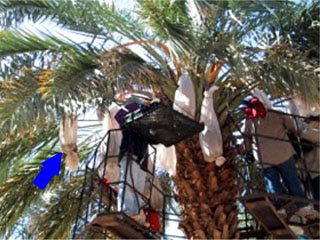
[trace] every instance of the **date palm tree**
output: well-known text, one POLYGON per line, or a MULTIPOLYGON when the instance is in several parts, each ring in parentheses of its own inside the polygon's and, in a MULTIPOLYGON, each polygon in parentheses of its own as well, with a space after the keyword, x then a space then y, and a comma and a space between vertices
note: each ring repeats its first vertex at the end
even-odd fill
MULTIPOLYGON (((177 83, 182 71, 187 71, 191 77, 196 94, 196 120, 199 121, 203 92, 214 84, 219 86, 213 99, 223 138, 226 163, 220 167, 204 161, 197 135, 176 145, 178 159, 177 172, 173 178, 176 188, 176 198, 182 209, 180 226, 189 238, 237 238, 237 181, 234 161, 236 154, 231 133, 234 129, 227 116, 231 113, 238 124, 243 116, 237 111, 242 99, 256 87, 262 88, 275 99, 298 94, 309 102, 317 102, 319 97, 318 79, 309 58, 302 54, 298 44, 303 45, 307 35, 314 51, 318 54, 318 43, 314 40, 318 27, 319 16, 306 14, 309 10, 318 11, 316 5, 298 4, 288 1, 258 1, 136 0, 127 10, 96 0, 87 1, 49 0, 3 0, 0 4, 0 59, 1 63, 0 90, 0 213, 0 233, 7 236, 15 236, 25 221, 32 224, 28 231, 29 237, 52 238, 68 238, 78 210, 75 206, 78 200, 83 179, 81 175, 66 180, 66 170, 42 192, 33 185, 32 181, 39 171, 41 162, 60 150, 58 144, 58 123, 67 108, 78 112, 109 104, 120 90, 143 86, 150 89, 167 104, 172 104, 177 83), (26 21, 56 27, 59 31, 46 29, 27 31, 23 28, 26 21), (302 22, 297 11, 309 17, 307 32, 291 30, 302 22)), ((80 160, 84 161, 98 142, 95 125, 82 128, 88 137, 79 144, 80 160)))

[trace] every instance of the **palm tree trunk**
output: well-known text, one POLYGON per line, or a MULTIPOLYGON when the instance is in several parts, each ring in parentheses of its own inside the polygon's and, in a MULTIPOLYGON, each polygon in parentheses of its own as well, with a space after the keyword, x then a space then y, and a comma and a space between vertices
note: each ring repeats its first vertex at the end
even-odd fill
MULTIPOLYGON (((176 174, 173 178, 177 188, 176 200, 181 204, 182 212, 180 227, 185 233, 189 239, 193 238, 208 239, 219 239, 238 238, 237 228, 238 224, 237 213, 238 213, 236 204, 237 196, 236 176, 234 167, 231 161, 227 161, 224 165, 220 167, 216 166, 214 162, 210 163, 205 162, 202 153, 198 136, 180 142, 176 147, 178 161, 176 174)), ((226 159, 231 159, 234 153, 232 149, 226 149, 224 154, 226 159)))

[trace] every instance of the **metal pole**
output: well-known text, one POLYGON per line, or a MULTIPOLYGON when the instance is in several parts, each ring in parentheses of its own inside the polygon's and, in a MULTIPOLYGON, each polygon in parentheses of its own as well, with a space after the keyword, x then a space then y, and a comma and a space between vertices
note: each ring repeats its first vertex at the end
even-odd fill
POLYGON ((75 226, 74 226, 72 238, 74 239, 76 237, 76 233, 78 225, 78 219, 80 214, 81 216, 81 208, 83 200, 83 197, 85 189, 86 182, 87 168, 85 168, 84 180, 81 193, 80 194, 80 200, 78 210, 78 215, 76 219, 75 226))
POLYGON ((126 188, 127 181, 127 177, 128 171, 129 161, 131 161, 131 157, 129 153, 127 151, 126 156, 127 154, 126 159, 126 165, 124 177, 123 182, 123 187, 121 203, 120 212, 123 212, 123 208, 126 188))
POLYGON ((110 136, 112 132, 108 131, 107 136, 108 134, 107 141, 107 145, 106 154, 104 159, 103 168, 103 173, 102 178, 101 189, 99 199, 98 213, 100 213, 102 201, 103 189, 104 183, 104 179, 106 168, 108 156, 109 150, 110 136))

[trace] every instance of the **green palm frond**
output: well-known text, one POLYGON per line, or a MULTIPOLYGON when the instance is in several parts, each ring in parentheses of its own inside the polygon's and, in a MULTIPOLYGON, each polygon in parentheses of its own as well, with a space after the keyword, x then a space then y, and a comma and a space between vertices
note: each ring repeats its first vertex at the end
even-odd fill
POLYGON ((56 11, 63 11, 67 9, 67 3, 70 1, 60 0, 49 1, 45 0, 3 0, 0 4, 0 10, 1 18, 0 25, 7 28, 16 26, 22 23, 26 18, 35 22, 45 17, 52 16, 53 14, 53 9, 56 9, 56 11))
POLYGON ((4 138, 7 134, 11 135, 29 128, 32 126, 36 129, 33 124, 39 124, 41 121, 37 123, 35 122, 42 119, 42 124, 46 120, 54 119, 56 115, 57 117, 53 102, 46 102, 41 98, 41 94, 38 93, 38 81, 35 77, 33 72, 26 74, 18 79, 13 79, 0 82, 1 93, 0 106, 0 138, 4 138))
MULTIPOLYGON (((43 126, 35 132, 40 135, 38 138, 46 138, 43 143, 39 142, 35 146, 31 141, 29 146, 27 142, 35 138, 34 134, 30 133, 30 138, 26 137, 25 142, 19 144, 30 148, 26 149, 18 149, 17 156, 8 168, 6 173, 0 172, 0 176, 8 175, 4 179, 0 184, 0 209, 2 213, 0 217, 0 235, 10 234, 11 230, 22 217, 29 219, 31 217, 32 222, 36 224, 38 234, 48 236, 44 238, 61 238, 61 236, 69 237, 70 230, 78 212, 78 208, 79 196, 83 181, 83 176, 74 177, 70 177, 65 169, 64 158, 62 161, 59 177, 54 177, 43 192, 33 184, 33 181, 40 171, 42 162, 58 152, 60 150, 57 146, 58 141, 55 135, 50 136, 50 128, 46 129, 43 126), (63 214, 63 219, 67 216, 66 223, 62 224, 51 216, 57 216, 63 214), (40 212, 44 209, 50 209, 45 214, 41 214, 41 217, 34 219, 35 214, 40 212), (69 204, 64 203, 71 199, 74 203, 71 209, 69 204), (52 196, 49 203, 40 199, 47 199, 48 194, 52 196), (47 227, 46 223, 52 226, 53 222, 55 227, 47 227), (47 218, 53 221, 46 221, 47 218), (31 214, 30 209, 33 209, 31 214), (62 211, 60 209, 64 207, 62 211)), ((82 129, 79 130, 79 135, 82 139, 78 147, 78 153, 81 162, 85 160, 93 151, 102 139, 97 137, 101 129, 95 125, 88 125, 85 129, 91 129, 90 133, 83 133, 82 129), (82 134, 86 135, 86 139, 82 137, 82 134)), ((21 138, 13 139, 13 143, 9 146, 3 148, 4 154, 10 146, 14 151, 14 144, 24 140, 23 135, 21 138)), ((8 156, 13 156, 13 153, 7 152, 8 156)), ((53 130, 57 133, 57 128, 51 128, 53 130)))
POLYGON ((0 221, 0 234, 3 235, 13 227, 14 225, 31 205, 31 204, 36 202, 40 200, 41 195, 42 191, 37 187, 33 185, 33 181, 39 172, 41 167, 40 162, 36 161, 35 162, 24 164, 12 170, 12 172, 6 181, 0 185, 0 191, 1 195, 0 200, 0 208, 1 212, 0 221))
POLYGON ((59 102, 64 102, 64 100, 69 100, 73 99, 83 101, 85 101, 88 93, 92 93, 94 95, 92 90, 97 89, 97 87, 102 87, 102 79, 96 75, 95 70, 98 66, 98 59, 97 55, 87 50, 81 51, 70 51, 61 59, 57 68, 52 71, 52 76, 46 79, 43 79, 41 86, 41 91, 45 99, 46 98, 55 97, 55 100, 59 102))
POLYGON ((273 26, 270 30, 271 35, 272 39, 277 37, 276 31, 280 30, 280 36, 285 40, 292 45, 293 48, 312 60, 315 60, 316 64, 315 65, 319 63, 319 41, 320 19, 319 13, 320 9, 319 3, 316 1, 310 1, 304 0, 296 4, 293 4, 289 7, 281 11, 283 14, 279 16, 279 21, 280 29, 278 29, 273 26))
POLYGON ((256 82, 260 84, 265 91, 270 93, 274 98, 288 96, 295 94, 300 96, 308 102, 319 102, 319 80, 315 72, 315 67, 309 64, 306 58, 286 44, 282 44, 265 51, 266 55, 265 59, 254 63, 250 67, 256 82))
POLYGON ((20 219, 22 216, 26 217, 28 212, 34 204, 40 204, 42 195, 52 189, 64 179, 64 164, 60 172, 59 177, 55 176, 52 181, 48 185, 44 192, 32 183, 42 167, 41 162, 52 156, 52 149, 55 145, 55 141, 50 144, 44 145, 33 158, 33 160, 29 162, 22 161, 22 162, 17 161, 13 163, 8 172, 8 176, 6 180, 0 184, 0 191, 1 195, 0 200, 0 209, 1 213, 0 220, 0 237, 10 233, 11 230, 20 219))
POLYGON ((139 6, 140 8, 138 12, 139 15, 151 29, 157 37, 170 42, 174 44, 181 51, 186 51, 193 48, 192 44, 195 40, 192 34, 193 29, 192 28, 191 19, 188 14, 187 1, 182 0, 178 1, 164 0, 155 1, 151 0, 138 0, 139 6))
POLYGON ((1 91, 0 110, 1 114, 0 119, 2 123, 8 119, 18 111, 20 107, 24 110, 26 114, 28 114, 27 110, 34 108, 39 108, 43 103, 41 105, 41 100, 40 96, 38 96, 36 91, 38 87, 38 83, 36 79, 31 75, 27 74, 27 76, 23 76, 18 79, 14 79, 7 81, 1 81, 1 91), (29 103, 29 108, 22 105, 26 103, 27 106, 29 103), (30 99, 35 100, 30 102, 30 99))
MULTIPOLYGON (((66 239, 71 237, 71 232, 73 224, 79 212, 79 204, 81 190, 84 180, 83 176, 78 176, 76 177, 72 177, 69 181, 59 184, 51 194, 50 198, 44 202, 46 209, 45 213, 40 211, 32 216, 31 225, 30 227, 32 236, 37 238, 46 239, 66 239)), ((86 209, 82 207, 80 211, 84 211, 86 209)))
POLYGON ((40 37, 37 35, 25 32, 26 31, 15 31, 4 31, 0 32, 0 57, 8 56, 20 53, 24 53, 42 51, 61 52, 65 51, 69 49, 73 49, 76 47, 68 41, 64 41, 60 38, 52 36, 53 35, 46 34, 46 36, 40 37))
POLYGON ((30 70, 36 67, 39 68, 45 68, 43 69, 49 68, 50 64, 56 57, 57 53, 41 52, 37 52, 33 53, 29 53, 12 55, 8 57, 3 58, 2 63, 0 66, 0 80, 12 79, 13 78, 18 76, 22 73, 21 72, 30 70))
MULTIPOLYGON (((31 122, 29 127, 24 129, 20 129, 20 131, 14 131, 13 133, 5 135, 1 138, 0 151, 1 160, 0 163, 0 183, 6 180, 7 175, 10 169, 15 162, 19 163, 22 160, 26 161, 30 156, 31 152, 38 151, 47 145, 51 143, 58 137, 58 130, 56 122, 48 121, 36 121, 32 123, 31 122)), ((47 151, 48 155, 50 155, 50 151, 47 151)))
POLYGON ((167 63, 164 58, 162 59, 165 63, 165 69, 161 68, 162 65, 155 64, 153 65, 148 62, 132 51, 126 48, 122 52, 113 50, 103 53, 100 57, 99 61, 100 65, 100 69, 104 77, 108 79, 109 84, 114 85, 118 89, 125 89, 132 88, 133 85, 144 86, 149 86, 164 93, 164 95, 172 99, 173 93, 172 84, 174 81, 170 75, 170 71, 167 63))
POLYGON ((5 0, 0 3, 0 15, 2 12, 2 20, 0 24, 5 27, 15 26, 23 22, 27 18, 34 22, 48 20, 54 22, 59 26, 81 33, 81 34, 98 36, 104 38, 111 32, 117 32, 119 35, 128 37, 132 39, 138 39, 143 36, 144 30, 138 23, 138 19, 134 18, 130 12, 124 10, 116 9, 114 5, 108 5, 98 0, 93 0, 89 1, 85 0, 70 1, 66 0, 34 0, 28 1, 12 0, 5 0))

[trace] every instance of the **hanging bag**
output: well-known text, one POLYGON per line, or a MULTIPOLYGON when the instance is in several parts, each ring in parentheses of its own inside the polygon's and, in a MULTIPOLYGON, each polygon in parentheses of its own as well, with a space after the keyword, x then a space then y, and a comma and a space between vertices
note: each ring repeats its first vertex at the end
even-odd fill
POLYGON ((225 162, 225 158, 223 156, 223 145, 221 133, 219 123, 216 114, 214 110, 213 101, 213 94, 218 88, 217 86, 213 85, 209 90, 204 92, 204 97, 201 108, 201 113, 200 122, 203 122, 205 126, 203 131, 199 134, 200 144, 204 157, 205 161, 210 162, 216 161, 217 166, 221 166, 225 162))
POLYGON ((177 89, 175 93, 173 108, 175 110, 187 116, 192 119, 194 119, 195 114, 196 110, 196 100, 194 88, 193 84, 189 75, 187 71, 186 72, 185 70, 179 79, 178 83, 179 87, 177 89))
POLYGON ((67 116, 64 116, 60 124, 60 128, 59 137, 61 145, 62 151, 66 156, 66 166, 72 171, 74 171, 79 165, 79 160, 77 152, 77 127, 78 129, 77 120, 77 116, 71 115, 67 116))

